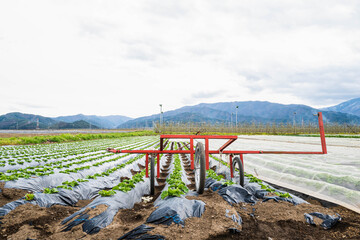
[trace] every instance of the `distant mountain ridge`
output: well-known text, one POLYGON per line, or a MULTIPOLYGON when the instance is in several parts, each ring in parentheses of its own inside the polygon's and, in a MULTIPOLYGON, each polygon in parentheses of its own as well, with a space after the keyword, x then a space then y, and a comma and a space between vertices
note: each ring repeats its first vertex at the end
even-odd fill
POLYGON ((48 128, 57 122, 51 118, 44 117, 39 115, 27 114, 16 112, 12 112, 14 113, 10 113, 3 115, 0 116, 0 129, 36 129, 38 124, 39 129, 44 129, 48 128))
POLYGON ((51 126, 52 129, 99 129, 99 127, 95 125, 89 123, 83 120, 78 120, 80 121, 75 121, 71 123, 69 123, 61 121, 51 126))
MULTIPOLYGON (((245 102, 231 102, 209 103, 203 103, 192 106, 186 106, 175 110, 164 112, 163 115, 164 122, 178 122, 182 123, 191 122, 222 123, 246 123, 289 123, 306 124, 310 122, 315 123, 318 121, 316 115, 320 110, 305 105, 291 104, 288 105, 263 101, 247 101, 245 102)), ((360 117, 352 114, 330 111, 323 111, 324 122, 331 123, 337 123, 341 124, 345 123, 350 124, 360 124, 360 117)), ((118 126, 118 128, 127 128, 151 126, 153 122, 159 122, 159 114, 138 118, 128 121, 118 126)))
MULTIPOLYGON (((360 98, 356 98, 337 105, 321 109, 321 110, 304 105, 292 104, 288 105, 263 101, 228 102, 210 103, 203 103, 192 106, 186 106, 170 111, 164 112, 163 117, 164 122, 183 123, 193 122, 198 123, 224 124, 235 123, 291 123, 295 122, 298 124, 317 123, 316 113, 322 110, 325 123, 354 124, 360 124, 360 98)), ((0 116, 0 129, 36 129, 37 125, 40 129, 89 128, 105 128, 109 129, 116 128, 134 128, 153 127, 153 122, 159 122, 159 114, 150 115, 134 119, 121 115, 101 116, 80 114, 69 116, 62 116, 51 118, 37 115, 14 112, 0 116)))
POLYGON ((54 118, 53 119, 57 121, 61 121, 69 123, 82 120, 102 128, 110 129, 115 128, 119 125, 127 121, 132 119, 132 118, 124 116, 118 115, 102 116, 90 115, 77 114, 79 115, 65 116, 61 116, 54 118))
POLYGON ((114 128, 118 125, 130 119, 129 117, 117 115, 107 116, 97 116, 93 115, 89 116, 81 114, 76 115, 72 116, 65 116, 53 118, 46 117, 38 115, 30 114, 26 114, 18 112, 14 112, 0 116, 0 129, 36 129, 37 127, 40 129, 81 129, 114 128))
POLYGON ((360 98, 356 98, 344 102, 337 105, 325 108, 323 108, 323 110, 340 112, 345 113, 351 114, 355 115, 360 116, 360 98))

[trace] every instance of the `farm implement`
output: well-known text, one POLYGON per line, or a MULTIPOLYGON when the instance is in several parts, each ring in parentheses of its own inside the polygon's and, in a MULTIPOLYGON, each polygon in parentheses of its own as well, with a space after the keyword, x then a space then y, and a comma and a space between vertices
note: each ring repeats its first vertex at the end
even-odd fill
POLYGON ((216 135, 160 135, 160 146, 158 150, 129 150, 123 149, 119 150, 110 148, 106 149, 110 152, 115 153, 146 154, 145 166, 146 170, 146 178, 150 177, 150 192, 152 196, 155 192, 155 178, 160 178, 160 154, 190 154, 191 165, 191 169, 194 170, 196 191, 201 195, 204 191, 206 175, 206 170, 209 170, 209 158, 210 154, 220 154, 228 156, 230 169, 230 174, 231 178, 238 177, 238 184, 244 187, 244 155, 247 154, 327 154, 327 151, 322 114, 320 111, 317 115, 318 119, 321 144, 321 151, 274 151, 252 150, 226 150, 239 137, 228 135, 224 136, 216 135), (166 143, 171 139, 189 140, 188 149, 180 148, 177 150, 164 150, 166 143), (227 140, 220 148, 213 150, 210 149, 209 141, 213 139, 218 140, 227 140), (157 160, 157 170, 155 175, 155 157, 157 160), (194 150, 194 141, 197 142, 194 150), (149 175, 149 163, 150 165, 150 176, 149 175), (198 142, 200 140, 203 142, 198 142))

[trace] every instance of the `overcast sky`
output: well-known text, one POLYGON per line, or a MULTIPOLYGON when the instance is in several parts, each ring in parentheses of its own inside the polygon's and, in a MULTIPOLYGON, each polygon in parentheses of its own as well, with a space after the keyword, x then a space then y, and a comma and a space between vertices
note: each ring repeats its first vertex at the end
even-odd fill
POLYGON ((86 0, 33 1, 0 0, 0 114, 17 111, 53 117, 72 114, 121 115, 136 117, 158 113, 160 102, 165 112, 187 105, 216 102, 261 100, 287 104, 304 104, 316 107, 330 106, 360 96, 360 1, 332 0, 303 1, 275 0, 248 1, 232 0, 183 1, 159 0, 130 1, 112 0, 100 1, 86 0))

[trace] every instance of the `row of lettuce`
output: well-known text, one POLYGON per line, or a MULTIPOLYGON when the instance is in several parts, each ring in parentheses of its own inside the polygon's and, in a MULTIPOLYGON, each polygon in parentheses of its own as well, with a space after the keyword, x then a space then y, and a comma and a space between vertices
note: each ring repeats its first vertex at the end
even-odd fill
MULTIPOLYGON (((58 172, 68 174, 73 173, 94 167, 102 165, 109 162, 116 161, 119 159, 124 157, 124 155, 117 157, 101 161, 97 161, 111 156, 114 154, 103 151, 102 152, 98 152, 81 156, 77 156, 70 158, 57 161, 50 162, 43 165, 31 166, 24 168, 15 169, 6 171, 7 174, 0 172, 0 180, 7 181, 17 180, 20 178, 25 178, 27 179, 33 176, 48 176, 55 173, 54 169, 65 169, 58 172), (94 164, 84 166, 83 164, 95 162, 94 164), (74 165, 81 165, 80 167, 70 168, 74 165)), ((149 141, 140 142, 130 148, 132 149, 136 148, 140 146, 144 146, 148 145, 151 141, 147 140, 149 141)))
MULTIPOLYGON (((103 197, 107 197, 112 196, 116 194, 116 191, 127 192, 134 188, 136 184, 140 182, 144 182, 144 178, 146 174, 146 169, 144 169, 138 173, 134 174, 131 179, 125 179, 110 190, 101 190, 99 191, 99 195, 103 197)), ((164 151, 168 149, 170 145, 168 141, 165 145, 164 151)), ((146 154, 142 154, 137 157, 141 158, 146 154)), ((154 167, 157 163, 158 165, 157 160, 155 157, 155 163, 154 167)), ((151 170, 151 166, 149 165, 148 169, 151 170)), ((161 153, 160 158, 164 155, 162 154, 161 153)))
MULTIPOLYGON (((82 182, 87 182, 91 179, 95 180, 99 177, 105 177, 121 169, 122 169, 140 159, 145 155, 143 154, 138 154, 138 155, 131 158, 129 160, 124 163, 118 164, 112 168, 106 170, 102 172, 96 172, 98 173, 88 175, 84 178, 75 180, 70 182, 68 181, 63 182, 62 185, 60 185, 56 187, 51 189, 47 188, 44 189, 44 193, 57 193, 59 188, 65 189, 72 190, 73 187, 77 186, 82 182)), ((97 163, 97 166, 111 161, 116 161, 122 158, 129 156, 131 154, 124 154, 115 158, 107 160, 97 163)), ((123 189, 123 184, 122 184, 118 187, 121 187, 121 189, 126 190, 125 185, 123 189)), ((122 181, 126 183, 127 180, 122 181)))
POLYGON ((115 147, 121 145, 128 144, 134 142, 134 138, 125 138, 121 139, 115 139, 97 140, 89 142, 66 143, 58 144, 44 144, 40 145, 18 146, 10 146, 0 147, 0 167, 4 167, 6 165, 22 165, 25 163, 30 163, 34 162, 41 163, 50 161, 56 159, 64 159, 70 157, 74 157, 92 152, 100 151, 108 147, 115 147))

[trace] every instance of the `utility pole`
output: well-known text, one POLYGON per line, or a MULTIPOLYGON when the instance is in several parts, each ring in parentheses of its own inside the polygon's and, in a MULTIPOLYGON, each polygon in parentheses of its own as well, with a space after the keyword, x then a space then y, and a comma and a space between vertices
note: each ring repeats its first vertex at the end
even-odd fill
POLYGON ((294 114, 293 123, 294 130, 294 134, 296 134, 296 112, 292 113, 294 114))
POLYGON ((160 121, 160 131, 161 133, 162 121, 162 104, 159 104, 160 108, 160 117, 159 115, 160 121))
POLYGON ((161 111, 161 120, 162 124, 164 124, 163 115, 163 111, 161 111))
POLYGON ((238 106, 236 106, 236 128, 238 123, 237 120, 237 114, 238 106))

